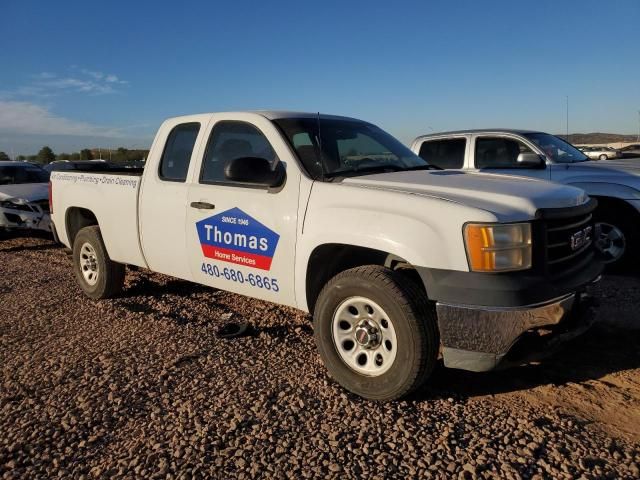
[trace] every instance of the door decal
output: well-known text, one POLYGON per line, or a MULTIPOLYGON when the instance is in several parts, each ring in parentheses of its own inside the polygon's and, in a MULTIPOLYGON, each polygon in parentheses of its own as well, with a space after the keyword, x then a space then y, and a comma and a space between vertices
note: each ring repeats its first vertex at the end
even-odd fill
POLYGON ((195 223, 204 257, 217 260, 270 271, 272 261, 279 239, 279 235, 238 208, 233 208, 195 223))

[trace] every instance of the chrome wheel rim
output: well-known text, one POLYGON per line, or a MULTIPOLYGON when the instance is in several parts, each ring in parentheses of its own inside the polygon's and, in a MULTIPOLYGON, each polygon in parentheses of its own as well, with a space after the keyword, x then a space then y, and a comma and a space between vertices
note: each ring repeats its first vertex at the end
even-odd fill
POLYGON ((86 242, 81 246, 80 253, 80 261, 79 259, 82 274, 85 281, 92 286, 98 282, 99 270, 96 251, 90 243, 86 242))
POLYGON ((626 242, 624 234, 619 228, 611 224, 605 223, 598 223, 596 226, 596 246, 603 255, 606 263, 614 262, 620 259, 624 254, 626 247, 626 242))
POLYGON ((380 376, 390 369, 395 360, 397 351, 397 340, 395 328, 391 320, 384 310, 375 302, 365 297, 350 297, 338 305, 332 318, 332 336, 336 350, 342 361, 350 368, 360 374, 368 376, 380 376))
POLYGON ((605 155, 601 155, 600 158, 600 160, 606 160, 609 158, 605 155))

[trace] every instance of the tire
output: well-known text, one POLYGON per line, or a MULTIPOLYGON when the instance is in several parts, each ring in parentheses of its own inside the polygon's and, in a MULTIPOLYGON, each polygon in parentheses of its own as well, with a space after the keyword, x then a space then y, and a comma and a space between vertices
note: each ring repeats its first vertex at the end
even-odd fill
POLYGON ((606 154, 603 154, 599 156, 599 160, 607 160, 608 158, 606 154))
POLYGON ((113 297, 122 291, 125 273, 125 265, 114 262, 110 259, 103 242, 100 231, 99 226, 88 226, 80 230, 75 238, 73 246, 73 260, 74 272, 78 283, 87 296, 93 299, 103 299, 113 297))
POLYGON ((406 276, 381 266, 369 265, 346 270, 332 278, 322 290, 316 303, 314 314, 314 335, 320 355, 330 375, 346 389, 366 399, 384 401, 398 399, 420 387, 431 373, 437 361, 439 342, 435 310, 424 293, 406 276), (367 332, 366 340, 371 341, 366 346, 361 343, 365 336, 363 329, 367 332), (365 364, 361 362, 363 354, 366 359, 365 364), (349 350, 349 340, 354 345, 349 350), (355 307, 357 315, 350 308, 355 307))
POLYGON ((596 231, 595 236, 596 246, 603 256, 609 272, 622 272, 635 266, 640 256, 640 252, 632 247, 637 245, 640 238, 640 231, 638 226, 634 222, 635 218, 625 215, 626 210, 621 210, 610 207, 598 208, 594 213, 594 219, 596 223, 596 231), (616 247, 622 248, 622 252, 616 254, 616 247))

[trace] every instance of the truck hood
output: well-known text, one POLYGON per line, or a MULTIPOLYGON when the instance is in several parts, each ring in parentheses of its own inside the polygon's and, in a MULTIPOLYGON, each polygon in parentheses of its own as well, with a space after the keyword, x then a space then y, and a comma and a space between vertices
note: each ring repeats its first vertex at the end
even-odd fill
MULTIPOLYGON (((593 194, 615 193, 619 198, 640 199, 640 161, 636 159, 621 159, 623 160, 589 161, 563 165, 555 165, 553 169, 562 171, 561 177, 557 176, 558 181, 562 178, 562 183, 571 184, 585 189, 593 194), (613 190, 607 190, 607 185, 612 186, 613 190)), ((557 177, 552 173, 552 179, 557 177)))
POLYGON ((577 176, 582 175, 587 175, 593 178, 594 173, 600 177, 609 178, 640 178, 640 159, 632 159, 626 160, 622 159, 620 160, 613 160, 591 161, 580 162, 567 164, 558 164, 558 168, 565 168, 571 173, 577 176))
POLYGON ((496 214, 501 221, 515 221, 532 219, 539 208, 561 208, 581 205, 587 201, 588 197, 584 191, 574 187, 528 178, 487 173, 465 172, 457 170, 444 170, 440 171, 416 171, 385 173, 345 179, 345 184, 404 192, 405 193, 433 197, 482 209, 496 214))
POLYGON ((32 184, 22 184, 0 185, 0 201, 9 199, 10 198, 16 198, 24 200, 28 202, 43 200, 48 198, 48 183, 34 183, 32 184))

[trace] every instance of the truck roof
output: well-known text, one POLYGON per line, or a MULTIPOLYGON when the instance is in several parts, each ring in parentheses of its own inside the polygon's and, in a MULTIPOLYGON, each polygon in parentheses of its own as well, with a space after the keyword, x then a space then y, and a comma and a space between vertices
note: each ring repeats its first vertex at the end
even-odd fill
MULTIPOLYGON (((319 112, 280 111, 276 110, 258 110, 254 111, 239 111, 217 112, 206 112, 199 115, 227 114, 232 115, 232 114, 247 113, 260 115, 270 120, 274 120, 288 118, 317 118, 319 112)), ((363 121, 358 119, 350 117, 324 114, 320 113, 320 118, 325 119, 356 121, 363 121)), ((174 118, 186 118, 193 117, 193 115, 187 115, 183 116, 173 117, 174 118)))
POLYGON ((539 131, 533 130, 518 129, 498 128, 487 128, 483 129, 475 129, 461 130, 440 132, 436 132, 428 134, 422 135, 417 138, 425 138, 432 137, 449 135, 472 134, 499 133, 523 134, 532 133, 544 133, 539 131))
POLYGON ((286 118, 317 118, 318 114, 323 119, 345 120, 362 121, 355 118, 343 116, 325 114, 317 112, 310 112, 288 111, 257 111, 254 112, 262 115, 271 120, 286 118))

